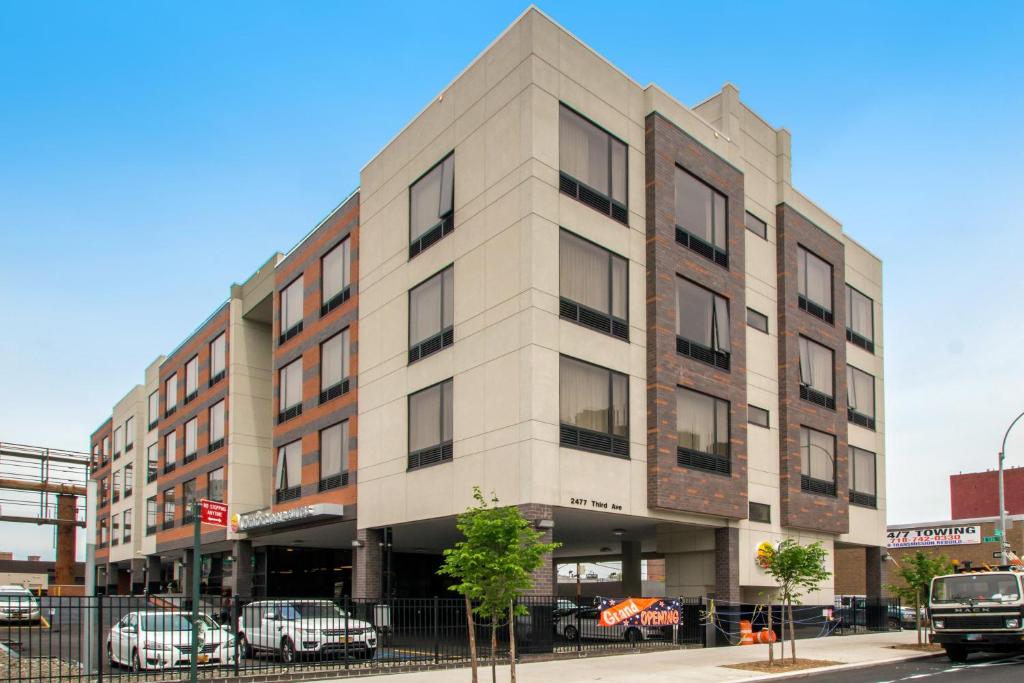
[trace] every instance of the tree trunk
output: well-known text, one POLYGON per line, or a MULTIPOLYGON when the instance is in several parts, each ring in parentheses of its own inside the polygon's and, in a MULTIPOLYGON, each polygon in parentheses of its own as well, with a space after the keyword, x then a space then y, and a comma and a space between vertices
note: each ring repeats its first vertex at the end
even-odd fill
POLYGON ((492 683, 496 683, 496 660, 497 638, 497 623, 492 616, 491 631, 491 659, 492 679, 492 683))
POLYGON ((922 628, 920 618, 920 589, 918 588, 915 592, 914 606, 915 612, 915 622, 917 634, 917 644, 922 645, 922 628))
POLYGON ((788 617, 791 643, 791 659, 794 663, 796 662, 795 641, 795 628, 792 605, 792 597, 787 600, 788 617))
POLYGON ((511 601, 509 611, 509 631, 510 653, 510 683, 516 683, 516 649, 515 626, 515 608, 514 601, 511 601))
POLYGON ((471 683, 478 683, 478 659, 475 626, 472 611, 471 602, 467 594, 465 597, 465 603, 467 615, 471 661, 471 683))
POLYGON ((768 627, 769 664, 774 666, 774 643, 772 637, 774 633, 773 628, 773 620, 771 599, 768 604, 767 629, 768 627))

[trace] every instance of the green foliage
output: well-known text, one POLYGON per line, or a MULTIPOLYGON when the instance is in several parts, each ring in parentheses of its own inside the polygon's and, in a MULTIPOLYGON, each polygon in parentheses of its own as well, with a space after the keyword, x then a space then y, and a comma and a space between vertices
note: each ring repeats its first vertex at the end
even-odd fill
POLYGON ((903 580, 903 584, 891 584, 886 586, 889 590, 899 596, 902 600, 916 603, 920 598, 921 604, 927 604, 929 600, 932 579, 936 576, 953 573, 953 565, 950 559, 943 555, 933 557, 922 551, 918 550, 911 556, 903 560, 902 564, 898 565, 896 575, 903 580))
MULTIPOLYGON (((475 605, 474 612, 489 619, 496 625, 508 614, 510 604, 524 591, 532 587, 532 573, 541 566, 544 556, 561 544, 541 542, 543 533, 534 529, 530 522, 523 518, 518 508, 510 506, 501 507, 497 498, 493 495, 489 505, 478 487, 474 487, 474 498, 478 503, 459 516, 456 525, 464 538, 453 547, 444 551, 444 562, 438 573, 451 577, 455 582, 449 589, 468 597, 475 605)), ((525 608, 518 606, 517 613, 525 612, 525 608)))
POLYGON ((817 590, 822 582, 826 581, 832 574, 823 566, 827 557, 827 552, 820 542, 815 542, 807 546, 803 546, 793 539, 785 539, 778 547, 767 554, 765 570, 777 583, 785 603, 799 602, 799 598, 806 593, 817 590))

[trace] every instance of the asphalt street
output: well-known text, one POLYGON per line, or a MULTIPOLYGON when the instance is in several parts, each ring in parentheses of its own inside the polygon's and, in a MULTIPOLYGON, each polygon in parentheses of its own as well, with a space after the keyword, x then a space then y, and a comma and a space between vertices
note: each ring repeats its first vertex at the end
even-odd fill
POLYGON ((989 683, 1020 683, 1024 678, 1024 654, 972 654, 965 664, 954 664, 944 656, 914 660, 846 671, 832 671, 804 677, 812 679, 816 678, 838 683, 891 683, 926 680, 942 683, 973 683, 980 680, 989 683))

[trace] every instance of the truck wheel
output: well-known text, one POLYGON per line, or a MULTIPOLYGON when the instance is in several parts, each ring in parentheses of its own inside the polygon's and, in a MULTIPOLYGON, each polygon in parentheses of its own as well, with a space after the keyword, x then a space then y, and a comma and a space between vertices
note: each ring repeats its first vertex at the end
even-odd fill
POLYGON ((944 645, 945 651, 950 661, 958 663, 962 663, 967 661, 969 653, 966 647, 955 645, 944 645))

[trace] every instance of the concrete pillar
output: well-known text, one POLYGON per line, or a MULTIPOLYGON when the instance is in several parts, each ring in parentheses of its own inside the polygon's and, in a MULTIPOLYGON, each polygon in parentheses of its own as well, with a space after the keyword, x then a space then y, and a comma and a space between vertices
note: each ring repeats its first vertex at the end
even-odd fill
POLYGON ((148 592, 152 594, 161 592, 162 588, 162 570, 161 559, 159 555, 149 555, 145 561, 147 566, 146 577, 145 579, 148 583, 148 592))
POLYGON ((137 595, 142 594, 146 588, 146 577, 145 577, 147 562, 146 558, 133 558, 130 562, 130 567, 129 569, 130 575, 131 595, 137 595))
MULTIPOLYGON (((533 587, 522 594, 529 596, 554 596, 557 592, 556 574, 557 566, 552 553, 548 553, 544 556, 541 566, 533 572, 532 579, 533 587)), ((543 534, 540 540, 544 543, 551 543, 554 538, 554 530, 553 509, 550 505, 533 504, 519 505, 520 511, 524 518, 531 522, 543 534)))
POLYGON ((624 597, 636 597, 641 596, 643 592, 641 566, 641 544, 637 541, 623 541, 621 545, 622 563, 622 591, 624 597))
POLYGON ((115 564, 109 563, 106 566, 106 595, 115 595, 119 594, 118 587, 119 570, 115 564))
POLYGON ((352 598, 378 600, 382 594, 382 568, 383 554, 381 545, 384 538, 383 529, 356 529, 356 539, 362 545, 354 548, 353 556, 353 585, 352 598))
POLYGON ((880 598, 882 595, 882 575, 883 571, 882 548, 875 546, 870 546, 865 548, 865 580, 866 586, 865 595, 869 598, 880 598))
POLYGON ((233 548, 232 552, 234 559, 232 575, 225 579, 224 588, 229 588, 233 596, 237 598, 248 599, 252 597, 252 568, 253 552, 251 540, 238 540, 233 542, 233 548))
POLYGON ((737 603, 741 602, 739 579, 739 529, 734 527, 715 528, 715 600, 722 602, 737 603))
POLYGON ((67 523, 77 518, 76 496, 71 494, 57 494, 57 518, 66 522, 57 525, 57 542, 55 572, 55 583, 59 585, 71 585, 75 584, 74 567, 76 552, 76 537, 77 527, 72 523, 67 523))

